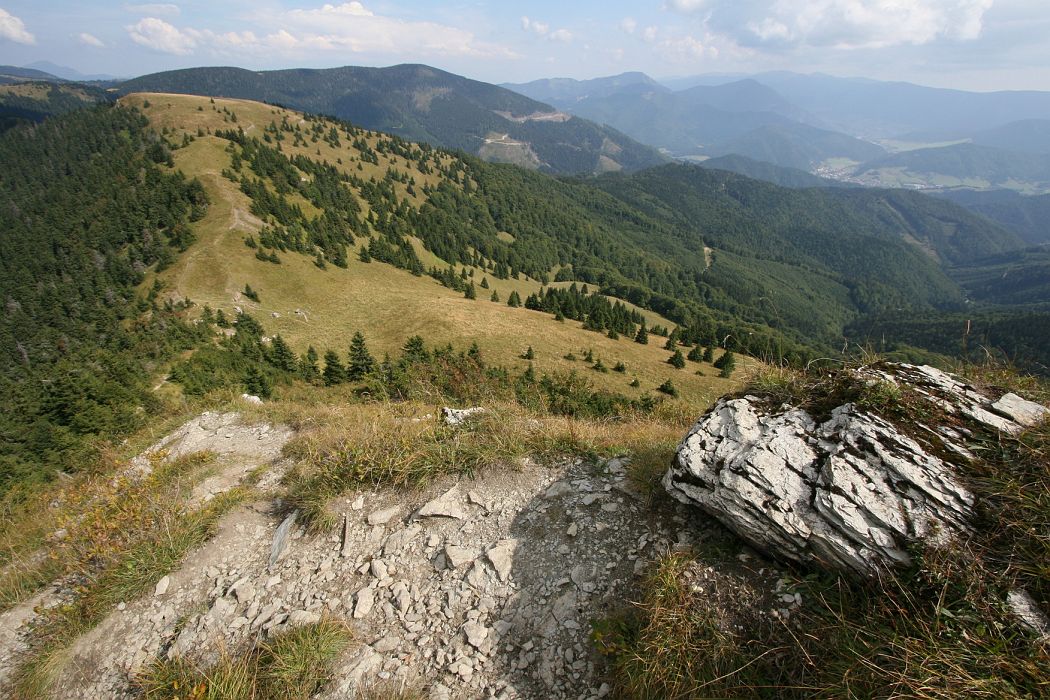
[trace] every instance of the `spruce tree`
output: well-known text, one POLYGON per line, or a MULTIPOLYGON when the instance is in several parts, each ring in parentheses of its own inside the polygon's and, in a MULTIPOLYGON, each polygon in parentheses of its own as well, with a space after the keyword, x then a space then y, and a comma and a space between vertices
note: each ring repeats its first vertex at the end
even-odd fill
POLYGON ((635 337, 635 342, 644 345, 648 344, 648 332, 644 320, 640 325, 637 333, 635 337))
POLYGON ((261 371, 257 366, 253 364, 248 369, 245 380, 246 393, 263 398, 270 398, 272 391, 272 384, 268 376, 261 371))
POLYGON ((672 397, 677 397, 679 394, 677 389, 674 385, 672 381, 669 379, 662 384, 657 388, 657 390, 672 397))
POLYGON ((500 298, 497 291, 493 290, 490 299, 493 302, 499 302, 500 298))
POLYGON ((402 350, 402 361, 409 363, 421 363, 429 361, 430 355, 425 346, 425 343, 421 336, 416 335, 409 338, 402 350))
POLYGON ((702 358, 703 362, 710 363, 713 361, 713 346, 709 346, 704 350, 702 358))
POLYGON ((735 367, 735 357, 732 351, 727 349, 719 359, 714 362, 714 366, 721 370, 719 376, 725 378, 730 377, 735 367))
POLYGON ((324 356, 325 366, 323 372, 324 385, 331 386, 343 383, 347 380, 347 374, 346 369, 336 352, 332 350, 327 350, 324 356))
POLYGON ((529 360, 534 360, 535 358, 533 347, 530 345, 522 356, 522 359, 529 360))
POLYGON ((318 353, 311 344, 305 354, 300 360, 300 366, 299 371, 304 380, 311 382, 316 381, 320 376, 320 371, 318 365, 318 353))
POLYGON ((368 350, 364 336, 359 331, 354 334, 351 343, 349 353, 349 361, 347 375, 351 381, 358 381, 375 371, 375 360, 368 350))
POLYGON ((680 350, 676 349, 673 355, 666 361, 670 364, 677 369, 681 369, 685 367, 685 360, 680 350))
POLYGON ((470 282, 466 287, 464 295, 466 299, 477 299, 476 289, 474 283, 470 282))
POLYGON ((521 300, 520 296, 516 290, 510 293, 507 304, 510 308, 511 307, 517 308, 521 306, 521 300))
POLYGON ((270 346, 269 356, 268 358, 271 364, 280 369, 289 372, 295 372, 298 367, 298 359, 295 354, 279 334, 273 336, 270 346))
POLYGON ((700 345, 698 344, 691 349, 687 356, 687 359, 692 362, 700 362, 703 356, 703 352, 700 345))
POLYGON ((614 366, 613 371, 620 373, 626 373, 626 365, 621 360, 614 366))
POLYGON ((664 349, 669 350, 675 350, 677 346, 677 343, 675 339, 672 334, 667 340, 665 344, 664 349))
POLYGON ((484 289, 489 289, 490 287, 487 277, 483 277, 483 278, 480 284, 480 287, 484 289))
POLYGON ((634 378, 630 383, 629 385, 633 388, 639 388, 640 386, 640 382, 638 378, 634 378))

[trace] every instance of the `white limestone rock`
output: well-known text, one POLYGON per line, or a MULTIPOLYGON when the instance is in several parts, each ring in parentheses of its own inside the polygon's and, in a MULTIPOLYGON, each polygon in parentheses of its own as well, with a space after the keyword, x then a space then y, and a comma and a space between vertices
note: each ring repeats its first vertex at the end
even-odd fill
POLYGON ((949 537, 966 531, 972 515, 973 497, 957 478, 951 465, 930 454, 887 421, 846 404, 835 409, 830 419, 818 425, 807 412, 797 409, 769 412, 754 396, 720 401, 690 432, 679 446, 674 463, 664 479, 665 488, 678 500, 701 507, 757 547, 778 558, 871 576, 884 566, 909 562, 907 546, 914 541, 949 537))

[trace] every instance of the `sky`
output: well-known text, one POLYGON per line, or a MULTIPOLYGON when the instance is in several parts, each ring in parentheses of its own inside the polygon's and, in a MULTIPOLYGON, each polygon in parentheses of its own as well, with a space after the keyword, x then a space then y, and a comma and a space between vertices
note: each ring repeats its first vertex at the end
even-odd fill
POLYGON ((423 63, 487 82, 519 82, 548 77, 589 78, 639 70, 659 79, 713 73, 737 74, 779 70, 874 78, 972 90, 1030 89, 1050 90, 1050 0, 626 0, 425 2, 421 0, 368 0, 324 3, 317 0, 189 0, 149 3, 102 0, 0 0, 0 64, 24 65, 45 60, 89 74, 103 73, 124 77, 190 66, 233 65, 258 70, 297 67, 423 63))

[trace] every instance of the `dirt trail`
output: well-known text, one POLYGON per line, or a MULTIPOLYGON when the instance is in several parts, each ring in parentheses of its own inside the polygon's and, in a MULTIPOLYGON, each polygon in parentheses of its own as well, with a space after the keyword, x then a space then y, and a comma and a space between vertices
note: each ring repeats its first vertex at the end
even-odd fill
MULTIPOLYGON (((623 458, 595 463, 577 460, 546 466, 527 459, 511 465, 495 466, 475 478, 445 478, 423 491, 383 490, 349 494, 332 505, 344 520, 335 531, 310 536, 292 519, 282 518, 279 500, 264 499, 226 515, 215 537, 139 599, 121 603, 98 627, 75 642, 55 689, 54 698, 135 698, 133 679, 153 658, 182 658, 203 666, 281 631, 330 616, 350 623, 357 641, 340 662, 334 681, 318 697, 346 699, 375 684, 416 687, 428 698, 603 698, 609 693, 604 664, 590 641, 591 623, 623 605, 637 590, 640 573, 667 551, 726 534, 712 522, 666 499, 653 508, 630 486, 623 458)), ((276 456, 290 432, 261 426, 243 426, 234 414, 204 414, 152 448, 173 454, 208 447, 230 463, 246 464, 267 458, 272 466, 263 480, 272 484, 285 466, 276 456), (222 451, 227 439, 242 447, 222 451)), ((762 570, 770 588, 777 572, 771 568, 762 570)), ((738 578, 721 587, 739 591, 738 578)), ((709 570, 713 579, 734 574, 709 570)))

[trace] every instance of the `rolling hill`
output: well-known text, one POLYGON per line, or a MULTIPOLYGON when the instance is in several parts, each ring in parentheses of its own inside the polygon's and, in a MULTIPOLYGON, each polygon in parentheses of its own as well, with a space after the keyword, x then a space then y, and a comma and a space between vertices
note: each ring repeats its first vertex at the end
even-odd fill
POLYGON ((421 65, 400 65, 387 68, 348 67, 320 70, 249 71, 237 68, 196 68, 141 76, 120 85, 121 94, 152 91, 247 99, 279 104, 317 114, 329 114, 364 127, 439 146, 461 150, 494 161, 508 162, 549 172, 569 174, 638 169, 659 163, 663 159, 653 150, 608 127, 564 114, 545 104, 502 88, 421 65))
POLYGON ((723 141, 705 149, 705 153, 714 156, 735 154, 785 167, 808 171, 825 161, 837 158, 860 162, 869 161, 885 154, 884 149, 878 145, 852 137, 842 133, 825 130, 799 123, 782 123, 762 126, 734 138, 723 141))
POLYGON ((732 154, 707 159, 698 163, 701 167, 732 172, 754 179, 771 183, 779 186, 798 189, 812 187, 857 187, 851 183, 817 176, 800 169, 784 167, 764 161, 755 160, 741 155, 732 154))
POLYGON ((893 186, 908 182, 921 184, 926 187, 968 187, 981 189, 1006 188, 1033 193, 1044 193, 1050 191, 1050 155, 1023 153, 969 143, 962 143, 943 147, 919 149, 892 154, 866 162, 855 171, 854 176, 866 184, 893 186))
POLYGON ((1009 123, 973 134, 970 139, 975 144, 1030 154, 1050 154, 1050 119, 1028 119, 1009 123))
POLYGON ((1001 190, 981 191, 965 189, 954 189, 935 192, 936 196, 943 197, 987 218, 1014 232, 1030 245, 1050 245, 1050 194, 1026 196, 1011 190, 1001 190))
POLYGON ((641 73, 627 73, 622 75, 583 81, 564 79, 543 80, 525 84, 507 84, 508 88, 537 99, 544 99, 561 109, 611 126, 642 142, 665 150, 677 156, 699 155, 710 152, 710 147, 742 137, 755 129, 767 126, 794 127, 799 120, 812 121, 811 117, 768 87, 753 80, 741 80, 718 85, 701 85, 674 92, 641 73))

